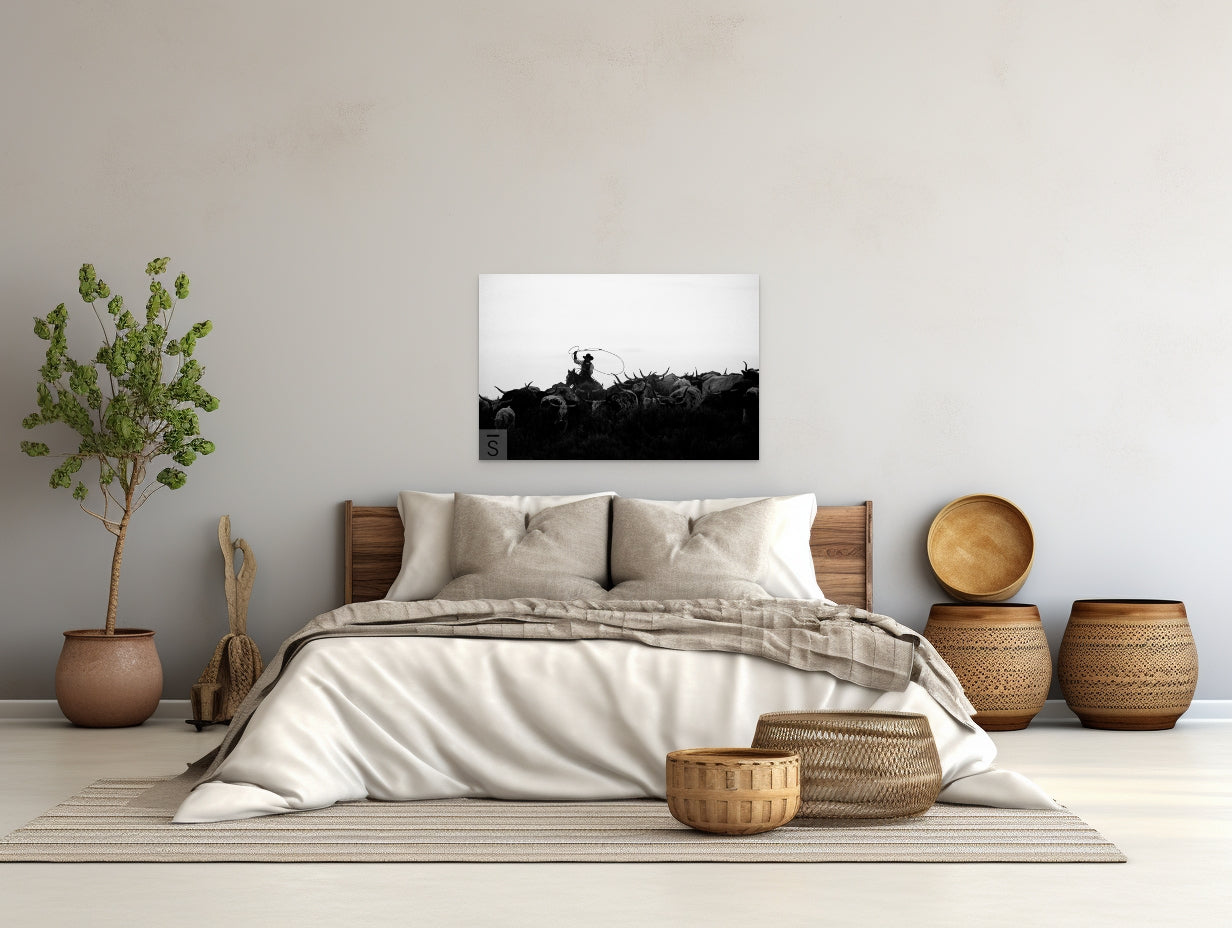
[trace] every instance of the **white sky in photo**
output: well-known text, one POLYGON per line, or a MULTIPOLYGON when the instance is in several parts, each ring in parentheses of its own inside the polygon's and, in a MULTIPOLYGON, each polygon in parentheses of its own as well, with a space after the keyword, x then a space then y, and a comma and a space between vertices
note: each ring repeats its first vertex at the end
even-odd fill
MULTIPOLYGON (((756 274, 594 275, 484 274, 479 277, 479 394, 496 398, 495 386, 508 391, 530 381, 541 389, 563 380, 572 363, 568 351, 573 346, 606 348, 622 356, 628 374, 636 376, 636 370, 680 373, 713 370, 739 371, 743 366, 759 368, 759 278, 756 274)), ((598 371, 620 371, 618 359, 593 350, 597 379, 606 386, 613 380, 598 371)))

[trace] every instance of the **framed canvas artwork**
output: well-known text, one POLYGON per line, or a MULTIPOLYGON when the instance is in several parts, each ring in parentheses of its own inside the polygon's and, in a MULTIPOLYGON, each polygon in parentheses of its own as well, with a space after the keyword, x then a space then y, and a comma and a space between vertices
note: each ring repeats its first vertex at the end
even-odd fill
POLYGON ((757 459, 759 406, 759 276, 752 274, 488 274, 479 278, 479 454, 480 460, 757 459))

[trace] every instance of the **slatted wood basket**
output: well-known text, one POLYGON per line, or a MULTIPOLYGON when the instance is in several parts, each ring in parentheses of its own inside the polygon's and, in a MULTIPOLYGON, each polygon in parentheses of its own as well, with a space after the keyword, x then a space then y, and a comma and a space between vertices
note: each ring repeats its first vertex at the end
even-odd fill
POLYGON ((767 831, 787 823, 797 814, 800 806, 800 756, 792 751, 739 748, 701 748, 675 751, 667 755, 666 788, 669 812, 680 822, 698 830, 722 834, 745 835, 767 831))
POLYGON ((920 713, 869 711, 788 711, 760 715, 753 742, 755 747, 799 752, 801 759, 801 818, 888 818, 920 814, 932 806, 942 786, 940 759, 928 719, 920 713))

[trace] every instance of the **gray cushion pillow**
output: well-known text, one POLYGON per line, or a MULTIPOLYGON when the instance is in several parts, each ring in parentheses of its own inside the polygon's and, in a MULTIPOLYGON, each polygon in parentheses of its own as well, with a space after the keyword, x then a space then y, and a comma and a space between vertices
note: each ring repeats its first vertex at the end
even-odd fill
POLYGON ((694 519, 654 502, 616 497, 613 501, 611 562, 612 578, 616 585, 606 597, 620 600, 722 598, 730 599, 769 598, 768 592, 755 581, 764 570, 776 519, 775 500, 767 499, 703 515, 694 519))
POLYGON ((545 509, 531 516, 518 508, 478 496, 456 494, 450 559, 453 578, 437 595, 438 600, 497 599, 532 597, 559 600, 595 599, 603 596, 609 580, 608 551, 611 497, 594 497, 545 509))

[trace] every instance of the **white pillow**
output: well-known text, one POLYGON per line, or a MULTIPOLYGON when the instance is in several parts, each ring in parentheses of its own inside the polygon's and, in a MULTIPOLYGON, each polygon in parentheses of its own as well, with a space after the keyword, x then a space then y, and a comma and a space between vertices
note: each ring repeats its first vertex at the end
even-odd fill
POLYGON ((775 503, 769 546, 762 573, 755 582, 775 598, 825 600, 824 595, 817 582, 810 544, 811 529, 817 512, 816 494, 809 493, 793 496, 687 500, 676 501, 644 500, 664 507, 693 519, 715 512, 769 499, 775 503))
MULTIPOLYGON (((404 538, 401 569, 385 598, 390 600, 414 601, 432 598, 453 579, 450 562, 454 515, 454 493, 399 492, 397 505, 404 527, 404 538)), ((482 498, 519 509, 527 516, 533 516, 545 509, 598 496, 615 496, 613 491, 572 496, 487 496, 482 498)))

